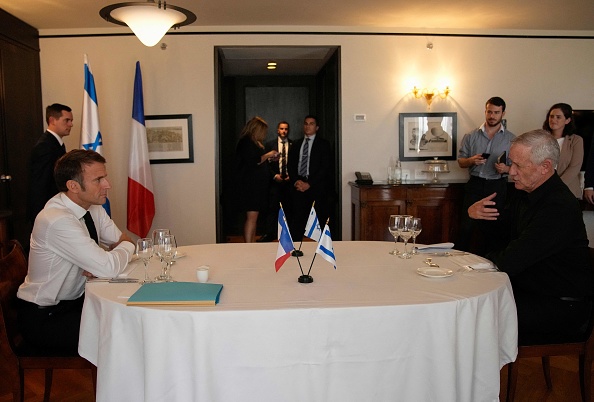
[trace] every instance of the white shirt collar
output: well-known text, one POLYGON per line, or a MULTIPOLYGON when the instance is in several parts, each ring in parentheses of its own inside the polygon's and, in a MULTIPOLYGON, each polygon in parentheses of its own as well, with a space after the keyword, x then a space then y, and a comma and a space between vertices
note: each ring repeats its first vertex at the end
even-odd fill
MULTIPOLYGON (((479 127, 479 128, 483 133, 486 132, 485 128, 486 122, 479 127)), ((502 123, 500 125, 500 129, 496 132, 498 133, 506 131, 502 123)))
POLYGON ((87 211, 83 208, 70 199, 64 192, 61 192, 60 195, 62 201, 67 208, 70 209, 79 220, 83 218, 87 211))

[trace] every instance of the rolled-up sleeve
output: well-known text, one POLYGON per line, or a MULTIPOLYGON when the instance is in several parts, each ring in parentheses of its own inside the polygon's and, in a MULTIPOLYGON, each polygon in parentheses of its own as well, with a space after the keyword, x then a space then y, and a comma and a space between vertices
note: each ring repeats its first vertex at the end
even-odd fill
MULTIPOLYGON (((46 228, 46 242, 48 249, 60 257, 98 277, 115 277, 125 269, 134 251, 134 245, 129 242, 122 242, 112 250, 108 251, 99 246, 89 236, 84 224, 72 215, 68 215, 55 221, 46 228)), ((101 224, 100 237, 106 245, 115 244, 121 235, 115 224, 111 225, 105 223, 101 224)))

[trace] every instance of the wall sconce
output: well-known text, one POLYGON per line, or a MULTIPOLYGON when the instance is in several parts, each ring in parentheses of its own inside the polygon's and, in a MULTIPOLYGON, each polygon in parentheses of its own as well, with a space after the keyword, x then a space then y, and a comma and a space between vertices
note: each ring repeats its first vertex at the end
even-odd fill
POLYGON ((440 91, 434 88, 434 89, 430 91, 426 88, 420 89, 415 86, 412 91, 415 98, 419 99, 423 98, 426 100, 428 107, 428 111, 434 98, 438 96, 443 99, 446 99, 451 91, 449 87, 450 86, 446 86, 444 90, 440 91))

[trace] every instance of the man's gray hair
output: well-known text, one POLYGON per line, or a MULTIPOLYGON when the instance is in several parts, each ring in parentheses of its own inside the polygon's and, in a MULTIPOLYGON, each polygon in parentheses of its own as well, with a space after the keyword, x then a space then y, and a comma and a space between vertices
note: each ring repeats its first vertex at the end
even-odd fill
POLYGON ((555 169, 558 163, 560 155, 560 149, 557 140, 548 132, 541 129, 537 129, 522 134, 511 141, 512 145, 517 144, 525 146, 531 149, 531 163, 539 164, 547 159, 551 160, 555 169))

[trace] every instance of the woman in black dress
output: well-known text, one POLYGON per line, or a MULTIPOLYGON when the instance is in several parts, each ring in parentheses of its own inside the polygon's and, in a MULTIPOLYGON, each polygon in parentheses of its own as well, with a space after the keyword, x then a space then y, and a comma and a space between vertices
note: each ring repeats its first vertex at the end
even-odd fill
POLYGON ((272 151, 265 153, 263 142, 266 137, 268 125, 261 117, 253 117, 246 124, 242 130, 236 149, 236 171, 238 178, 237 183, 239 190, 239 200, 242 211, 246 211, 246 218, 244 226, 244 237, 246 243, 255 242, 256 229, 259 212, 266 209, 268 202, 268 188, 271 178, 271 170, 267 161, 278 158, 278 151, 272 151))

